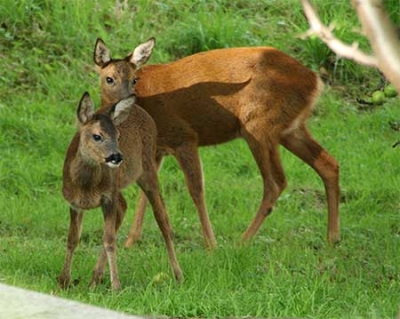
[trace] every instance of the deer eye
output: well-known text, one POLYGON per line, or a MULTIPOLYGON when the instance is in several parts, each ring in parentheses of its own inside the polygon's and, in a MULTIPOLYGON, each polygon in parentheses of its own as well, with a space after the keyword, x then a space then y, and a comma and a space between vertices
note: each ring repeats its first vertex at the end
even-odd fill
POLYGON ((133 77, 132 84, 135 85, 136 85, 138 81, 139 80, 135 77, 134 79, 133 77))
POLYGON ((98 142, 102 140, 102 136, 97 134, 93 134, 92 137, 94 141, 98 142))
POLYGON ((109 84, 113 84, 114 83, 114 79, 110 77, 106 77, 106 82, 109 84))

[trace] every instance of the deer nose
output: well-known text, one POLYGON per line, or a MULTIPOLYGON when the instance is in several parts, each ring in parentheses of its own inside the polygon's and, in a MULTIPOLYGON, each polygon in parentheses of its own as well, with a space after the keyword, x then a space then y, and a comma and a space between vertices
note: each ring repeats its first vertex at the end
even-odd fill
POLYGON ((113 153, 105 159, 106 164, 112 167, 116 167, 119 166, 123 159, 122 154, 120 153, 113 153))

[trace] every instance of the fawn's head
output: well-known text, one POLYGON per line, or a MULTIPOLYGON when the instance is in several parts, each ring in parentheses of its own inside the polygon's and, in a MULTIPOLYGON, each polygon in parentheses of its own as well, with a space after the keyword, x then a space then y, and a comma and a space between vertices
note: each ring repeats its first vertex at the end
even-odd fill
POLYGON ((77 114, 80 138, 80 154, 84 157, 85 161, 94 165, 105 164, 112 168, 118 167, 121 163, 123 158, 119 148, 118 141, 119 133, 116 126, 127 119, 131 108, 135 100, 134 96, 129 97, 120 101, 107 113, 94 113, 94 105, 89 95, 86 91, 81 99, 77 110, 77 114))
POLYGON ((98 71, 100 75, 101 86, 102 106, 108 106, 114 104, 120 100, 128 97, 134 93, 134 86, 136 82, 136 72, 141 66, 147 62, 151 55, 155 42, 155 38, 152 38, 136 47, 132 53, 122 59, 112 59, 109 50, 104 41, 99 38, 96 42, 94 52, 94 61, 97 66, 98 71))

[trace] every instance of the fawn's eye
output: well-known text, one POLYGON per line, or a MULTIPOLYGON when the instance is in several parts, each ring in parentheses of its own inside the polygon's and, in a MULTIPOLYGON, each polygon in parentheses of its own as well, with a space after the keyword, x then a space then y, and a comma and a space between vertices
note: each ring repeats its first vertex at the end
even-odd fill
POLYGON ((102 139, 101 135, 95 134, 92 135, 94 141, 98 142, 102 140, 102 139))
POLYGON ((136 85, 138 81, 139 80, 135 77, 134 79, 133 77, 132 84, 135 85, 136 85))
POLYGON ((109 84, 113 84, 114 83, 114 79, 110 77, 106 77, 106 82, 109 84))

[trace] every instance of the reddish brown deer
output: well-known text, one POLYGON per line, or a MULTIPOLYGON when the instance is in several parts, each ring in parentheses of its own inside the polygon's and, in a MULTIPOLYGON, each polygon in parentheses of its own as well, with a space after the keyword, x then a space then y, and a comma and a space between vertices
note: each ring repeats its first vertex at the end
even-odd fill
POLYGON ((71 265, 74 251, 78 244, 81 232, 83 215, 84 211, 101 206, 104 218, 103 248, 93 273, 90 285, 94 287, 102 280, 107 260, 109 265, 111 283, 114 290, 120 289, 116 258, 116 235, 123 219, 127 206, 121 190, 136 181, 149 200, 153 208, 154 214, 165 241, 170 261, 175 277, 179 282, 182 278, 182 273, 175 254, 170 223, 160 194, 155 160, 156 142, 156 127, 154 122, 144 110, 136 105, 134 95, 120 101, 108 112, 94 112, 94 106, 88 93, 85 93, 80 102, 77 112, 79 130, 73 138, 68 148, 65 159, 63 173, 63 195, 70 205, 70 226, 68 235, 66 257, 62 272, 58 278, 59 285, 64 288, 69 287, 71 280, 71 265))
MULTIPOLYGON (((199 53, 168 64, 144 66, 137 73, 138 82, 135 86, 138 102, 154 119, 158 132, 156 161, 159 168, 164 155, 171 154, 176 158, 185 176, 187 186, 199 214, 206 246, 213 247, 216 243, 205 204, 202 173, 198 147, 224 143, 239 137, 245 139, 255 159, 263 179, 263 197, 255 218, 242 236, 242 240, 250 240, 257 232, 265 219, 271 212, 274 204, 286 186, 286 181, 277 146, 282 145, 314 169, 323 181, 326 191, 328 206, 328 226, 327 236, 330 243, 340 240, 339 221, 339 167, 336 161, 310 134, 306 124, 322 87, 322 82, 316 74, 291 57, 273 47, 252 47, 223 49, 199 53)), ((131 61, 132 54, 122 60, 111 59, 110 51, 100 38, 95 44, 94 59, 100 74, 102 103, 106 105, 113 103, 129 94, 123 90, 119 90, 120 95, 115 95, 115 85, 112 91, 107 79, 111 77, 113 83, 131 83, 136 81, 132 74, 140 66, 131 61)), ((131 230, 125 245, 129 246, 141 238, 143 218, 146 200, 142 193, 131 230)), ((134 50, 150 54, 155 40, 150 40, 134 50)))

